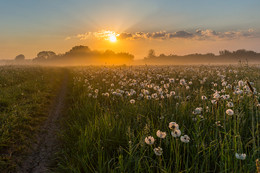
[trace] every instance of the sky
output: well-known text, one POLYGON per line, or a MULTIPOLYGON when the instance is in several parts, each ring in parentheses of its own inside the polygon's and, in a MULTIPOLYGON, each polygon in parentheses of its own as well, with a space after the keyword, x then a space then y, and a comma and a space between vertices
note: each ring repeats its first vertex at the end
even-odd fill
POLYGON ((161 53, 183 55, 193 53, 207 53, 211 52, 217 54, 219 50, 227 49, 232 51, 239 49, 248 49, 260 52, 260 0, 127 0, 43 0, 0 0, 0 59, 12 59, 19 54, 24 54, 26 58, 30 59, 36 57, 37 53, 44 50, 50 50, 56 52, 57 54, 66 52, 76 45, 84 45, 88 46, 93 50, 105 50, 109 49, 118 52, 128 52, 134 55, 136 59, 140 59, 147 55, 149 49, 154 49, 157 55, 161 53), (116 42, 111 41, 111 36, 116 37, 116 42))

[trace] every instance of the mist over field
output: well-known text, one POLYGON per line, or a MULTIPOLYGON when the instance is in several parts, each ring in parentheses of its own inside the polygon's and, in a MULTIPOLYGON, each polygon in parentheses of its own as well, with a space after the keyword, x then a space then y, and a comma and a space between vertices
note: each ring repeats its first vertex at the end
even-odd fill
POLYGON ((142 59, 136 60, 133 54, 128 53, 124 52, 116 53, 110 50, 102 51, 92 50, 87 46, 80 46, 76 46, 67 52, 63 54, 57 54, 52 51, 43 51, 39 52, 35 58, 31 59, 26 59, 23 54, 17 55, 14 60, 5 60, 0 61, 2 64, 31 65, 47 65, 62 66, 97 65, 196 65, 205 64, 203 65, 216 64, 223 65, 244 63, 249 64, 260 64, 260 53, 243 49, 238 50, 233 52, 227 50, 219 51, 219 56, 212 53, 202 54, 197 53, 180 56, 172 54, 168 55, 163 54, 157 55, 156 54, 155 50, 151 49, 148 51, 147 56, 142 59))

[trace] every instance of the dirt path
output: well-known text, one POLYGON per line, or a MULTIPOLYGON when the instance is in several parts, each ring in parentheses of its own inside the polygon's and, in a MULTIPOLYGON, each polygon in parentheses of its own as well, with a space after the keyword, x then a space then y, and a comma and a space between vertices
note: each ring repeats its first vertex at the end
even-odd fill
POLYGON ((59 124, 57 121, 61 116, 63 112, 65 105, 65 98, 67 93, 68 83, 68 73, 65 69, 64 72, 62 85, 57 96, 53 106, 49 114, 48 118, 41 129, 41 132, 38 134, 36 142, 32 146, 32 150, 25 161, 24 161, 18 169, 18 173, 43 173, 49 172, 51 171, 47 169, 50 163, 50 160, 57 150, 59 145, 57 137, 57 133, 59 132, 60 128, 59 124))

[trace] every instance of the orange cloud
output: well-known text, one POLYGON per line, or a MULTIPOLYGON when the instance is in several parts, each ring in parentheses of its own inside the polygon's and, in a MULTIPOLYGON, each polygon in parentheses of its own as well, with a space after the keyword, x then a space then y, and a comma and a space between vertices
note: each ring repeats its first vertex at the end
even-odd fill
POLYGON ((104 30, 96 32, 87 32, 84 34, 79 34, 75 37, 81 40, 86 40, 92 38, 102 40, 109 40, 110 36, 112 35, 117 37, 117 39, 122 40, 139 40, 143 39, 143 40, 147 39, 152 40, 162 40, 181 39, 185 39, 206 40, 227 40, 243 38, 254 37, 259 37, 259 34, 257 33, 252 29, 250 29, 242 31, 231 31, 219 32, 209 29, 207 29, 203 30, 199 29, 194 32, 189 32, 182 30, 174 32, 161 31, 155 32, 136 32, 132 33, 126 32, 119 33, 112 31, 107 30, 109 31, 104 30))

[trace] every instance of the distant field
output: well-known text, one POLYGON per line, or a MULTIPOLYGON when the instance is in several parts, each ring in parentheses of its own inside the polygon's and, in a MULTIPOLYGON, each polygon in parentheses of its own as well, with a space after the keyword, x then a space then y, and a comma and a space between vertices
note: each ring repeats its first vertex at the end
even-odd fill
POLYGON ((0 172, 7 170, 11 171, 15 169, 16 165, 21 162, 22 157, 30 147, 30 146, 39 127, 46 118, 52 101, 60 81, 60 77, 61 70, 57 68, 38 67, 16 66, 0 66, 0 172))
MULTIPOLYGON (((0 66, 0 172, 15 172, 17 167, 26 157, 36 136, 48 117, 51 107, 63 107, 55 104, 55 97, 59 96, 59 89, 66 83, 69 87, 63 87, 62 93, 67 106, 65 111, 61 115, 61 128, 57 134, 50 134, 46 136, 58 136, 61 144, 58 150, 53 151, 52 158, 43 158, 49 160, 54 160, 50 169, 55 172, 183 172, 256 172, 256 159, 260 159, 260 119, 259 115, 260 107, 260 69, 253 66, 239 66, 109 66, 63 67, 0 66), (65 68, 66 70, 66 78, 63 78, 65 68)), ((52 129, 46 133, 53 133, 52 129)), ((52 121, 51 127, 55 126, 52 121)))

